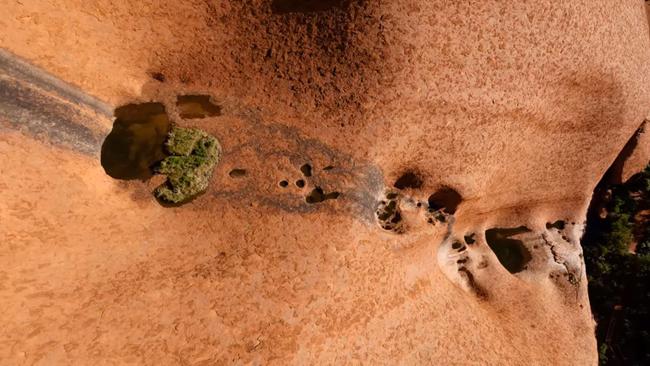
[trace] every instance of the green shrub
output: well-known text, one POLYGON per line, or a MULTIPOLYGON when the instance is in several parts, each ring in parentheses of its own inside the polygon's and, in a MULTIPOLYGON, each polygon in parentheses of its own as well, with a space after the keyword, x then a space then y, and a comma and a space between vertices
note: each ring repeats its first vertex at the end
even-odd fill
POLYGON ((589 293, 592 309, 597 325, 597 335, 600 365, 650 365, 650 227, 647 222, 633 220, 639 211, 650 209, 650 163, 644 170, 624 184, 600 188, 609 190, 613 193, 606 207, 608 214, 605 219, 600 219, 595 213, 590 213, 586 232, 582 242, 589 281, 589 293), (637 243, 635 253, 629 249, 635 239, 637 243))
POLYGON ((171 155, 162 160, 156 169, 156 173, 167 175, 167 181, 155 189, 154 193, 162 202, 176 204, 185 202, 206 190, 214 168, 219 159, 220 151, 219 143, 215 138, 200 130, 196 129, 174 127, 170 132, 165 145, 167 152, 171 155))

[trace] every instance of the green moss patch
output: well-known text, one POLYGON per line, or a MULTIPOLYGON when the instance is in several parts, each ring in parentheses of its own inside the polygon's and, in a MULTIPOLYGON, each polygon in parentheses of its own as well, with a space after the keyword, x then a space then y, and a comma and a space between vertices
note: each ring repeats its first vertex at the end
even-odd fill
POLYGON ((154 195, 164 203, 177 204, 186 202, 206 190, 213 171, 220 157, 220 145, 216 138, 198 129, 173 127, 165 143, 165 149, 170 155, 160 162, 155 171, 159 174, 167 175, 167 181, 155 189, 154 195))

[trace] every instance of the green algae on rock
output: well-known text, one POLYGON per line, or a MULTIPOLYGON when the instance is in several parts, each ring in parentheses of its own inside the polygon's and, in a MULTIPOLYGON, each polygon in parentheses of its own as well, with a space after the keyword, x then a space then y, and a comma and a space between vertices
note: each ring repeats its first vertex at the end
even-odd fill
POLYGON ((163 202, 173 204, 184 203, 207 189, 213 170, 220 157, 220 145, 216 138, 198 129, 173 127, 164 146, 170 155, 162 160, 156 170, 158 174, 167 175, 167 181, 155 189, 154 195, 163 202))

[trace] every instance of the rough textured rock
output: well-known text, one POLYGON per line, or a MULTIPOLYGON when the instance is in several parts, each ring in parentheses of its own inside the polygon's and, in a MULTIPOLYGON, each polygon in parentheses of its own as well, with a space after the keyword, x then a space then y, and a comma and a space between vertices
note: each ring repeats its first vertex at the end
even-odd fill
POLYGON ((623 163, 621 170, 621 182, 627 181, 630 177, 644 169, 650 159, 650 124, 647 119, 646 119, 637 131, 637 134, 634 138, 633 146, 631 150, 623 163))
POLYGON ((14 58, 3 53, 0 71, 0 244, 0 359, 9 364, 126 363, 149 364, 549 364, 595 364, 596 350, 578 239, 592 190, 650 110, 650 41, 644 3, 636 0, 504 1, 459 2, 450 0, 362 1, 201 1, 165 2, 9 0, 0 4, 0 46, 113 107, 133 102, 160 101, 179 126, 199 128, 218 138, 224 152, 206 194, 180 208, 161 207, 149 194, 161 181, 116 181, 105 174, 99 162, 101 141, 111 130, 111 114, 72 88, 48 88, 54 79, 41 73, 34 81, 16 71, 14 58), (524 227, 530 231, 506 239, 519 241, 532 254, 527 269, 510 274, 488 246, 486 230, 524 227), (407 172, 417 172, 420 184, 401 188, 399 206, 401 235, 381 229, 375 218, 382 196, 407 172), (177 96, 195 93, 210 95, 220 111, 204 118, 183 119, 177 96), (450 188, 462 198, 452 217, 430 223, 429 197, 450 188), (314 201, 309 194, 320 189, 322 196, 337 193, 336 198, 314 201), (562 230, 551 226, 560 219, 568 225, 562 230), (309 177, 300 169, 306 163, 312 168, 309 177))

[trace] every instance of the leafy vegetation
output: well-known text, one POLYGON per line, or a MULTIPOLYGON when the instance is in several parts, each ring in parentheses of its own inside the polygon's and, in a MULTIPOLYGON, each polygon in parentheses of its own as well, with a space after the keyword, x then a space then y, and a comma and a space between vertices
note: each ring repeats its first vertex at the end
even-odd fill
POLYGON ((202 131, 197 129, 173 127, 164 146, 170 155, 160 162, 159 166, 155 169, 157 173, 167 175, 167 181, 154 190, 155 196, 163 202, 176 204, 185 202, 206 190, 215 165, 219 159, 220 149, 218 141, 213 137, 202 131))
POLYGON ((605 216, 591 211, 588 221, 587 230, 583 239, 583 245, 589 281, 589 292, 592 310, 597 324, 596 332, 601 365, 650 365, 650 224, 650 164, 641 172, 624 184, 606 187, 608 194, 604 204, 605 216))

